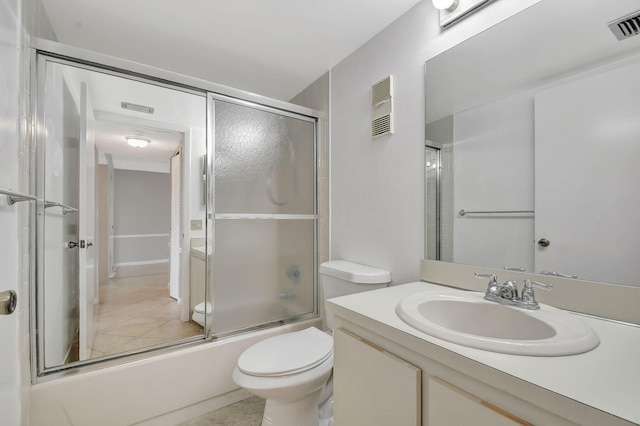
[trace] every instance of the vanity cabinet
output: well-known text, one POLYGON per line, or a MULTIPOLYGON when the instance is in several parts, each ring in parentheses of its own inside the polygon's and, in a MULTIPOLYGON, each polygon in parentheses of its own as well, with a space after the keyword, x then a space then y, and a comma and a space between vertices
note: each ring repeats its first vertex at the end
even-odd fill
POLYGON ((205 275, 206 267, 206 256, 203 250, 193 248, 191 249, 190 264, 190 299, 189 306, 192 313, 195 306, 205 301, 205 285, 206 279, 205 275))
POLYGON ((521 426, 530 424, 483 400, 435 376, 391 353, 370 341, 341 328, 334 330, 334 422, 336 426, 415 426, 419 425, 432 426, 469 425, 486 426, 521 426))
POLYGON ((428 383, 429 394, 428 399, 428 419, 426 423, 430 426, 473 425, 512 426, 531 425, 525 422, 499 408, 492 405, 436 377, 430 377, 428 383))
MULTIPOLYGON (((614 426, 640 425, 637 379, 640 375, 640 367, 635 356, 640 350, 640 328, 587 317, 581 317, 600 337, 600 345, 591 351, 575 355, 552 357, 520 356, 474 349, 442 340, 420 332, 403 322, 396 313, 397 305, 407 298, 426 291, 440 292, 444 288, 433 283, 415 282, 326 300, 326 309, 334 315, 334 397, 336 426, 407 425, 440 426, 475 425, 614 426), (405 420, 399 413, 416 413, 420 413, 405 420)), ((447 286, 446 292, 456 291, 447 286)))
POLYGON ((370 342, 341 329, 334 331, 334 425, 353 426, 357 425, 378 426, 416 426, 421 424, 421 369, 393 355, 370 342))

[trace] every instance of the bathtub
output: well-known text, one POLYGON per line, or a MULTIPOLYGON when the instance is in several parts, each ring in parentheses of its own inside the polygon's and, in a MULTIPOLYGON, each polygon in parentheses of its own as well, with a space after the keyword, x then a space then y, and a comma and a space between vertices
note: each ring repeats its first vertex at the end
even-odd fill
POLYGON ((49 426, 78 425, 107 426, 120 425, 171 426, 249 397, 249 392, 239 389, 232 379, 232 372, 239 356, 245 349, 264 338, 313 326, 322 327, 320 318, 249 333, 217 341, 206 343, 160 355, 152 355, 145 359, 61 378, 33 385, 30 390, 29 420, 31 426, 49 426))

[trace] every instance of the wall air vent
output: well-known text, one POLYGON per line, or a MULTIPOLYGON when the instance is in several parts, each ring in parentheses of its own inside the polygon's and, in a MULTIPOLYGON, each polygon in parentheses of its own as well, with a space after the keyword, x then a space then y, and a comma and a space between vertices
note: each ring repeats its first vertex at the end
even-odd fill
POLYGON ((388 76, 371 87, 372 118, 371 127, 371 132, 372 138, 378 137, 393 133, 393 104, 392 100, 393 92, 393 76, 388 76))
POLYGON ((152 107, 125 102, 121 102, 121 108, 133 111, 149 114, 153 114, 154 112, 154 108, 152 107))
POLYGON ((614 34, 618 40, 624 40, 630 37, 640 34, 640 11, 631 14, 618 19, 608 24, 609 27, 614 34))
POLYGON ((393 77, 389 76, 382 80, 372 86, 371 91, 371 101, 374 106, 389 99, 393 97, 393 87, 392 83, 393 77))
POLYGON ((392 114, 390 113, 376 119, 372 120, 372 138, 374 138, 392 133, 393 128, 392 127, 392 114))

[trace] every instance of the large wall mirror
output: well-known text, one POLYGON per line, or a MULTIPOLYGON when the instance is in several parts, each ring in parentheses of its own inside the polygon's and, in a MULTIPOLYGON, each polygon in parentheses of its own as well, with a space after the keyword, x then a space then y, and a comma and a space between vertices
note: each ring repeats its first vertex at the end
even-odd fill
POLYGON ((545 0, 426 62, 426 255, 427 259, 498 268, 508 268, 624 285, 640 285, 640 267, 634 258, 640 249, 640 235, 637 231, 637 212, 640 207, 640 169, 637 165, 640 147, 640 35, 618 40, 607 24, 639 10, 640 6, 635 0, 594 1, 545 0))
POLYGON ((37 231, 37 327, 38 367, 40 372, 54 371, 89 362, 205 338, 203 326, 191 320, 192 306, 205 300, 206 207, 202 195, 205 183, 203 179, 206 149, 206 94, 128 75, 38 55, 37 119, 39 127, 37 145, 37 231), (202 268, 191 267, 199 258, 202 268))

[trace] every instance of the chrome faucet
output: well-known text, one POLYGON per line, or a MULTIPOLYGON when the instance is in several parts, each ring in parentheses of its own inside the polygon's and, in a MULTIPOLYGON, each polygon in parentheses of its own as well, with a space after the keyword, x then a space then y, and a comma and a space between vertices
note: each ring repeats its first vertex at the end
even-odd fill
POLYGON ((484 299, 506 305, 532 310, 536 310, 540 308, 538 303, 535 298, 533 287, 541 288, 546 290, 550 290, 554 287, 550 284, 542 283, 528 279, 524 279, 524 286, 521 295, 519 295, 516 281, 509 280, 502 284, 498 284, 496 274, 484 274, 474 273, 475 277, 489 279, 489 282, 485 294, 484 299))

